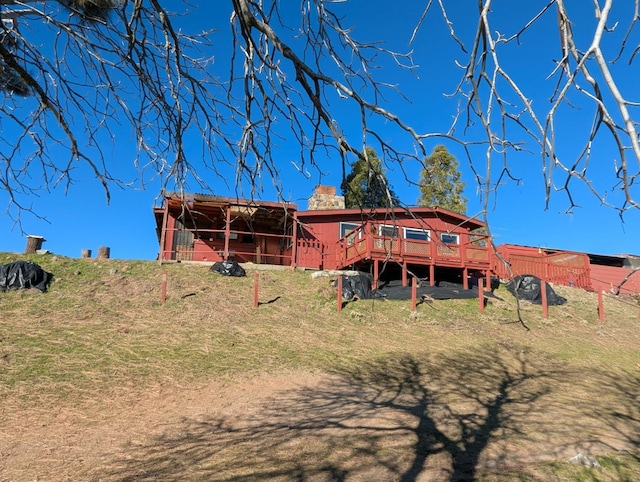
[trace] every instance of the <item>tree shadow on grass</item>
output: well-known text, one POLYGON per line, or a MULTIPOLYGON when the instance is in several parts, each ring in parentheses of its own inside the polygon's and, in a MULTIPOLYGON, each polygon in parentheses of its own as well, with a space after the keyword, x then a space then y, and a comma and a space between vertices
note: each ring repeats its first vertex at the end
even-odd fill
MULTIPOLYGON (((475 480, 485 471, 497 471, 531 458, 527 445, 551 441, 558 429, 548 415, 554 390, 560 390, 567 373, 551 361, 531 363, 525 350, 497 350, 493 348, 422 359, 411 356, 388 357, 354 370, 344 370, 327 378, 327 385, 283 392, 242 416, 224 415, 200 419, 186 418, 146 445, 126 448, 127 457, 115 462, 113 470, 101 474, 102 480, 332 480, 393 480, 403 481, 428 480, 460 481, 475 480)), ((623 425, 634 410, 626 410, 618 416, 615 412, 601 415, 612 427, 616 427, 633 441, 637 441, 638 420, 634 417, 635 428, 623 425)), ((621 382, 625 389, 632 386, 621 382)))

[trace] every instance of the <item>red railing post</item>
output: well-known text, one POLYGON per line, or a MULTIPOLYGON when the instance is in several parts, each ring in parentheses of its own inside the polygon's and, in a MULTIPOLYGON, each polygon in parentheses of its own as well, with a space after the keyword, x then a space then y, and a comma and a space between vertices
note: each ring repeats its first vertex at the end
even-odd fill
POLYGON ((254 275, 254 288, 253 305, 256 309, 259 305, 258 299, 259 287, 259 273, 256 271, 254 275))
POLYGON ((337 285, 337 306, 338 312, 342 312, 342 277, 341 274, 338 278, 337 285))
POLYGON ((168 271, 164 270, 162 275, 161 292, 161 302, 164 304, 166 300, 167 278, 167 272, 168 271))
POLYGON ((548 312, 547 287, 547 282, 544 280, 540 280, 541 294, 542 306, 543 312, 543 316, 544 318, 548 318, 548 312))
POLYGON ((477 289, 478 287, 478 292, 479 308, 480 312, 484 312, 484 307, 485 309, 484 302, 484 291, 483 280, 482 278, 478 278, 478 284, 477 289))

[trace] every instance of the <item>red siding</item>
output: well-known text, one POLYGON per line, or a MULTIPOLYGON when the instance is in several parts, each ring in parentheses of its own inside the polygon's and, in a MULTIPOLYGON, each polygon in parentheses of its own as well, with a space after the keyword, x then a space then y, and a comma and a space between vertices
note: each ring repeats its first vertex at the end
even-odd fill
POLYGON ((429 231, 433 243, 406 240, 402 246, 398 245, 399 241, 379 238, 377 242, 398 248, 387 250, 394 255, 398 255, 407 262, 419 264, 438 264, 433 260, 438 257, 448 265, 463 268, 466 262, 480 270, 490 268, 488 248, 469 244, 468 234, 471 229, 475 229, 483 225, 457 214, 430 208, 411 208, 409 212, 399 209, 394 211, 378 210, 371 212, 362 212, 354 209, 327 211, 314 211, 298 212, 297 217, 302 227, 298 236, 297 265, 301 267, 332 269, 341 268, 376 251, 368 247, 366 253, 355 248, 364 248, 364 242, 354 243, 344 241, 340 244, 340 223, 351 223, 359 225, 368 222, 367 235, 378 237, 377 226, 384 225, 397 227, 400 237, 403 237, 402 227, 413 228, 429 231), (442 231, 460 235, 460 246, 445 245, 439 241, 439 235, 442 231), (462 253, 467 254, 468 260, 463 259, 462 253))

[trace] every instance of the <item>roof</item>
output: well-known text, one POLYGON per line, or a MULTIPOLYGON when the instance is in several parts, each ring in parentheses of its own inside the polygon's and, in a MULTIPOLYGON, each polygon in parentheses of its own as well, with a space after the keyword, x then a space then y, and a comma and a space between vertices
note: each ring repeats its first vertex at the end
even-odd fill
POLYGON ((297 205, 292 203, 284 202, 264 201, 260 200, 235 197, 230 197, 196 193, 183 193, 168 191, 163 193, 163 199, 173 201, 180 203, 187 203, 225 206, 229 205, 272 208, 285 208, 288 210, 297 210, 297 205))
POLYGON ((316 210, 298 211, 298 219, 321 218, 325 217, 327 218, 344 216, 348 217, 360 215, 370 218, 379 218, 383 216, 404 216, 420 218, 424 217, 445 218, 449 218, 457 225, 468 228, 472 230, 484 227, 484 223, 472 217, 437 207, 409 206, 411 207, 379 208, 366 210, 358 209, 344 209, 316 210))

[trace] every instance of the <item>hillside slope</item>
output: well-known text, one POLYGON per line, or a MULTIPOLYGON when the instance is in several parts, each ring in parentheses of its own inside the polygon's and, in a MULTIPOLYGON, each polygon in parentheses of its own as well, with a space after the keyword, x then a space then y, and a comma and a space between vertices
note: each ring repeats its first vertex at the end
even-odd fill
MULTIPOLYGON (((48 292, 20 291, 0 293, 0 396, 3 400, 0 422, 0 480, 245 480, 511 480, 515 473, 522 480, 546 480, 550 477, 577 477, 592 470, 562 462, 579 453, 600 457, 599 480, 632 480, 639 477, 640 413, 640 335, 636 300, 606 297, 606 322, 598 322, 597 295, 566 287, 554 287, 569 303, 551 309, 545 320, 539 306, 522 303, 522 316, 530 331, 517 322, 514 298, 501 287, 482 314, 475 300, 444 300, 421 305, 412 313, 408 301, 358 300, 337 313, 335 292, 327 278, 311 279, 308 271, 259 271, 259 308, 253 308, 254 271, 245 278, 228 278, 207 271, 209 266, 110 260, 79 260, 47 255, 30 258, 56 277, 48 292), (167 302, 160 302, 164 271, 167 275, 167 302)), ((0 254, 0 264, 25 257, 0 254)))

